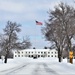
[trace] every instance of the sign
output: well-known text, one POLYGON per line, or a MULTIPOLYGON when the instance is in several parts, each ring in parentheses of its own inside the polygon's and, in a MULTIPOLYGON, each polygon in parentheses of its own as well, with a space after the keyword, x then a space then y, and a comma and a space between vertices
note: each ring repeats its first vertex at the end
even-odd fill
POLYGON ((73 51, 70 51, 69 54, 69 58, 73 58, 73 51))

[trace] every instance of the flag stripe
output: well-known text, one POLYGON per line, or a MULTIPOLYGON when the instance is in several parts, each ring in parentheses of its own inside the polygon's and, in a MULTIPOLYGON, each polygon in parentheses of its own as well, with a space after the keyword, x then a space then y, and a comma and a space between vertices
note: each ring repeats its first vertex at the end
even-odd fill
POLYGON ((36 25, 42 25, 42 22, 40 22, 36 21, 36 25))

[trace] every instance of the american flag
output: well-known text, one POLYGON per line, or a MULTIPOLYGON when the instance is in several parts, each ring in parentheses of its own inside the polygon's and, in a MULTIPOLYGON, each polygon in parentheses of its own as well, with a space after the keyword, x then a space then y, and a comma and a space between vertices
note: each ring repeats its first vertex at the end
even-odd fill
POLYGON ((43 25, 43 23, 38 21, 36 21, 36 25, 43 25))

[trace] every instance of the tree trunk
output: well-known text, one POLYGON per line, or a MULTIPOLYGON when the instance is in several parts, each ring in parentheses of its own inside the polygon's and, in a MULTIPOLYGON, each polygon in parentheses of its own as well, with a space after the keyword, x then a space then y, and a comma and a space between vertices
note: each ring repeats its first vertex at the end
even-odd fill
POLYGON ((7 60, 8 54, 6 54, 4 63, 7 63, 7 60))
POLYGON ((62 57, 59 57, 59 61, 60 63, 62 59, 60 58, 62 57))
POLYGON ((7 63, 7 60, 9 52, 8 50, 5 56, 5 59, 4 63, 7 63))
POLYGON ((61 58, 61 52, 59 47, 58 50, 58 59, 60 63, 62 59, 61 58))

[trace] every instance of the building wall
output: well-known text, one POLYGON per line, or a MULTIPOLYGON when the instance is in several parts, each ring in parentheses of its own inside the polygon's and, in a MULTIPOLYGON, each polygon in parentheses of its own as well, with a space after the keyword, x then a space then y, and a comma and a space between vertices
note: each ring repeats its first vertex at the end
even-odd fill
POLYGON ((14 58, 19 57, 35 57, 36 55, 37 58, 42 57, 58 57, 58 52, 56 50, 44 49, 26 49, 24 50, 15 50, 14 53, 14 58))

